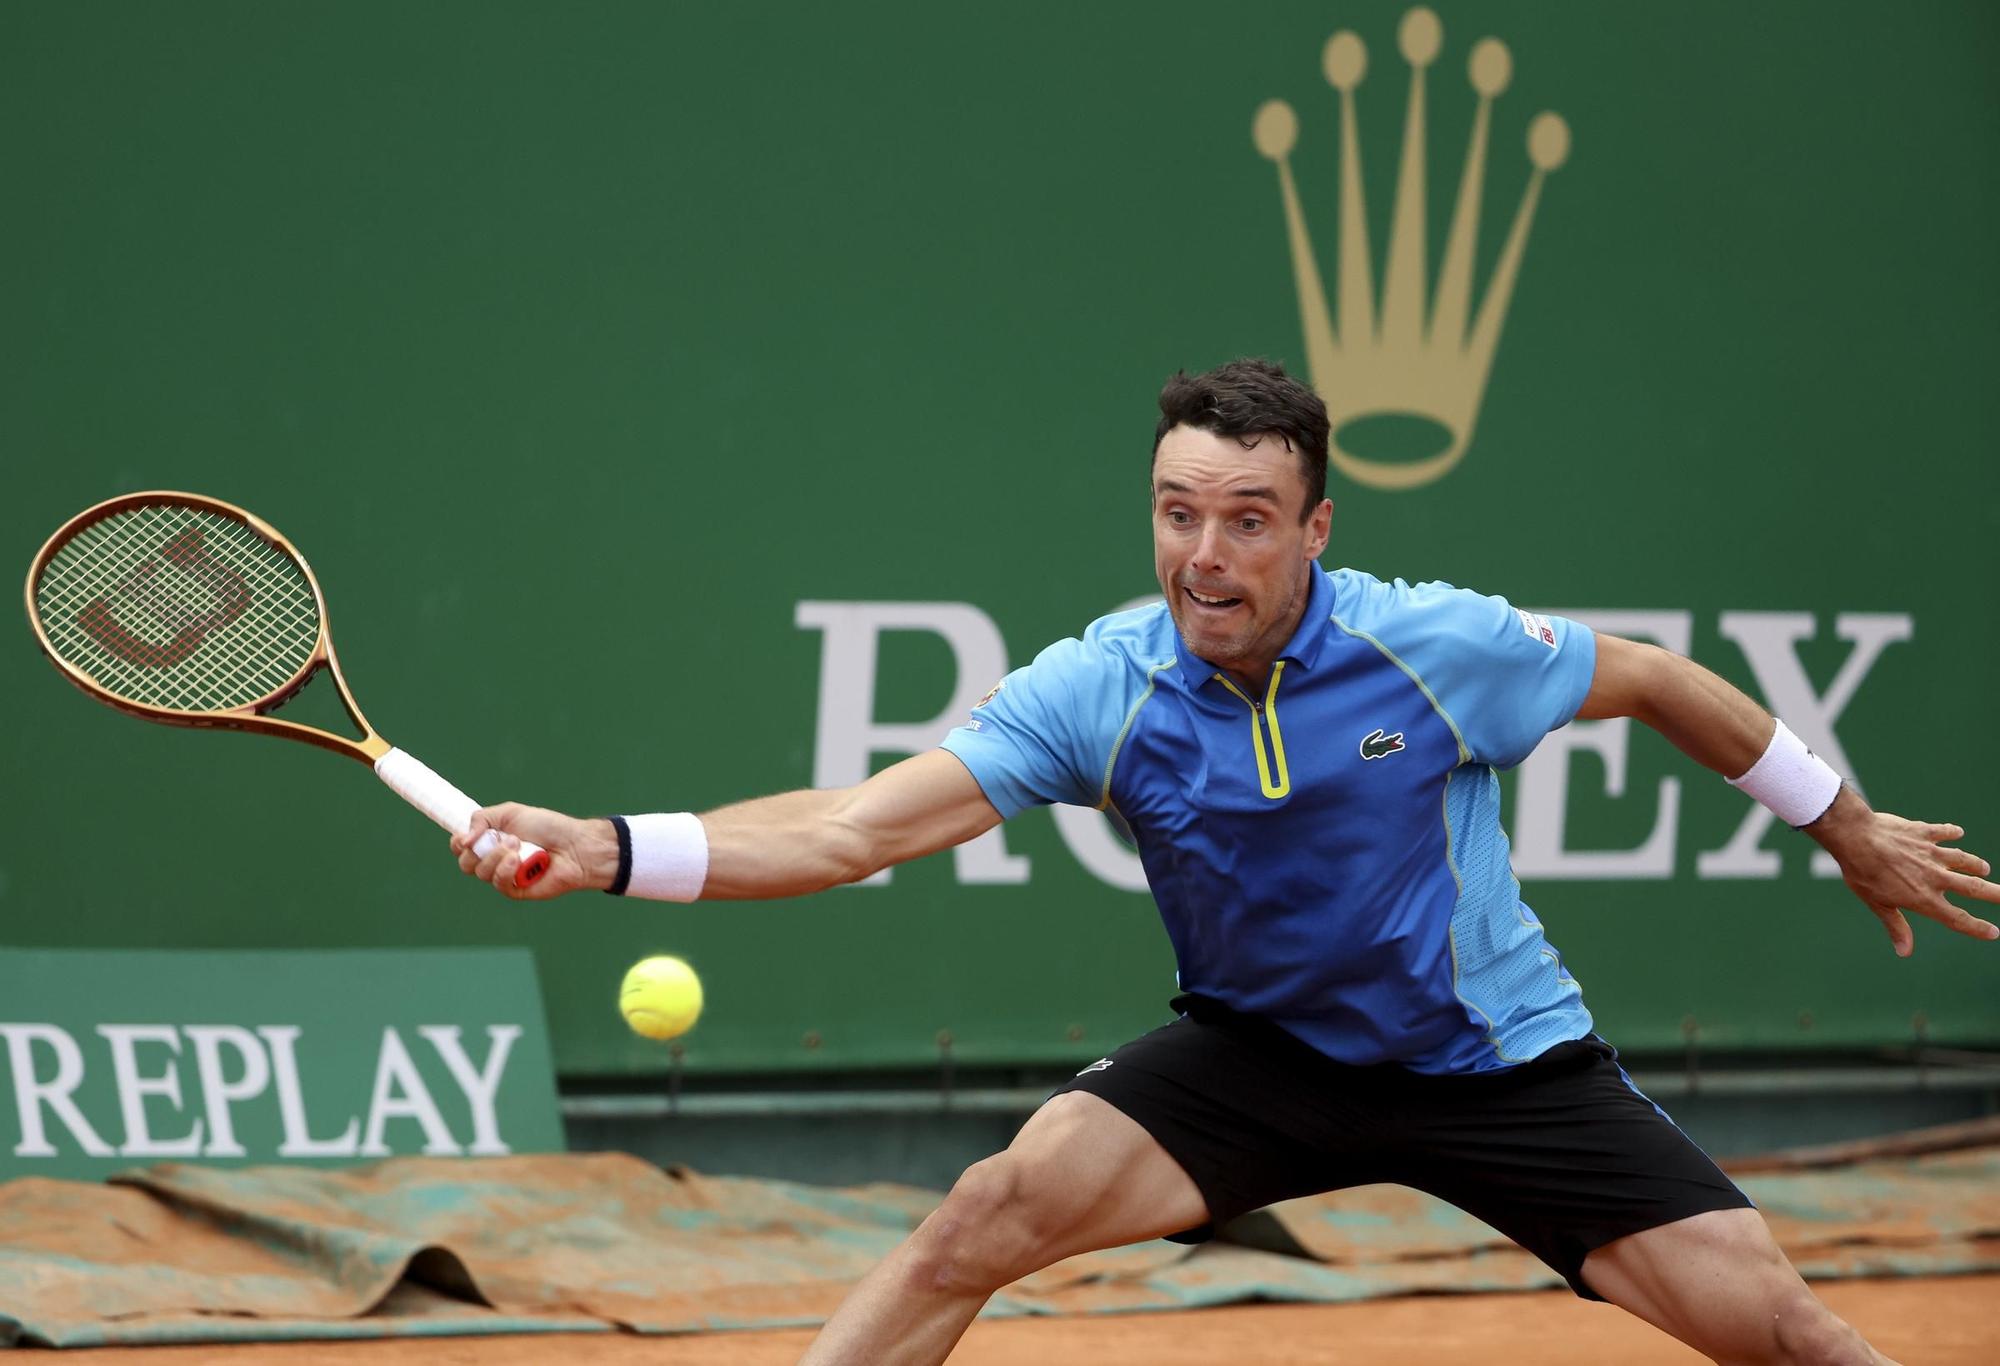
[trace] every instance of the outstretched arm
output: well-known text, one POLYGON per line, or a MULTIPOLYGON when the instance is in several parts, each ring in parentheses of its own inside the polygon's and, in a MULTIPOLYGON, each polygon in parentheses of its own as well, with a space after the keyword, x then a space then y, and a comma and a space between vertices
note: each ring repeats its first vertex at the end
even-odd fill
MULTIPOLYGON (((1917 912, 1972 938, 2000 939, 2000 928, 1945 900, 1947 893, 2000 904, 2000 886, 1986 879, 1992 868, 1982 857, 1947 845, 1965 835, 1957 825, 1916 822, 1872 809, 1854 788, 1843 785, 1824 813, 1800 827, 1835 858, 1851 891, 1881 920, 1899 956, 1907 956, 1915 945, 1904 911, 1917 912)), ((1650 726, 1698 762, 1728 778, 1739 779, 1761 760, 1777 725, 1762 707, 1719 677, 1690 660, 1658 647, 1600 634, 1593 683, 1577 716, 1584 719, 1630 716, 1650 726)))
MULTIPOLYGON (((707 868, 700 899, 766 899, 799 895, 862 879, 881 869, 964 842, 998 825, 1002 819, 964 765, 943 749, 909 758, 851 788, 796 791, 748 801, 705 813, 699 819, 707 844, 707 868)), ((575 890, 610 888, 618 870, 618 844, 610 820, 575 818, 550 810, 509 803, 476 812, 466 835, 451 840, 462 869, 516 898, 541 900, 575 890), (551 871, 529 889, 511 885, 521 837, 550 851, 551 871), (489 826, 506 837, 482 860, 469 848, 489 826)))

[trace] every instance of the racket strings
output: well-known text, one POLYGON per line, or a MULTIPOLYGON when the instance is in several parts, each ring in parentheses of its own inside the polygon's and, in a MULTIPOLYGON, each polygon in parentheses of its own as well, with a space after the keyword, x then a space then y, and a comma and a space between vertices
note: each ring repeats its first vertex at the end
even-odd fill
MULTIPOLYGON (((187 710, 218 709, 258 698, 282 685, 311 648, 281 663, 282 614, 242 617, 252 601, 283 602, 219 562, 206 550, 206 528, 189 509, 146 509, 153 515, 122 535, 101 535, 93 561, 98 578, 80 577, 75 588, 98 588, 76 618, 89 635, 96 661, 110 666, 99 682, 135 699, 187 710), (242 627, 208 651, 200 649, 209 634, 242 620, 242 627), (185 573, 163 572, 163 562, 185 573), (201 534, 198 539, 187 537, 191 525, 201 534)), ((225 532, 248 533, 217 517, 225 532)))
POLYGON ((232 516, 181 504, 161 503, 121 511, 81 529, 49 558, 36 585, 37 613, 56 655, 103 691, 142 704, 191 711, 219 711, 247 705, 279 689, 308 662, 317 643, 320 621, 312 585, 298 562, 232 516))

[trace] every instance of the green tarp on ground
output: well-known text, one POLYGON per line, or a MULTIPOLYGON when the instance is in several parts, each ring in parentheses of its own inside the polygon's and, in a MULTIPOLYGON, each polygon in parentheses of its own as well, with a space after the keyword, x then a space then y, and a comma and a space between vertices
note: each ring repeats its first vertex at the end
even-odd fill
MULTIPOLYGON (((0 1186, 0 1344, 60 1346, 548 1331, 675 1333, 815 1323, 938 1202, 936 1193, 888 1184, 840 1189, 666 1171, 622 1154, 468 1159, 399 1158, 340 1172, 276 1167, 223 1171, 168 1164, 128 1172, 103 1185, 26 1178, 0 1186)), ((1019 1282, 994 1299, 989 1314, 1066 1314, 1205 1306, 1253 1300, 1345 1301, 1420 1291, 1518 1290, 1559 1284, 1555 1275, 1485 1226, 1431 1198, 1398 1188, 1372 1187, 1277 1206, 1230 1229, 1233 1240, 1192 1249, 1160 1241, 1071 1259, 1019 1282)), ((1807 1275, 1934 1274, 2000 1269, 2000 1147, 1742 1178, 1807 1275)))

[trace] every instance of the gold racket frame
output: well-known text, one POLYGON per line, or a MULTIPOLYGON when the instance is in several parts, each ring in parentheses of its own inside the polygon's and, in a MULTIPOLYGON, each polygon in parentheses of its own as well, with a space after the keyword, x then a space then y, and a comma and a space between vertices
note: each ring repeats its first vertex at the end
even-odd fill
POLYGON ((41 651, 67 680, 91 697, 131 716, 170 725, 243 731, 293 739, 350 757, 370 766, 392 747, 374 729, 355 703, 332 647, 324 595, 307 559, 283 534, 248 510, 209 496, 177 491, 155 490, 121 495, 90 507, 67 520, 41 547, 29 569, 24 592, 27 614, 41 651), (162 504, 184 504, 235 518, 298 565, 312 591, 318 615, 318 633, 311 655, 290 679, 263 697, 237 707, 218 711, 193 711, 160 707, 138 702, 104 690, 58 655, 43 627, 35 588, 50 558, 83 527, 123 511, 162 504), (299 692, 322 666, 330 672, 343 708, 364 736, 357 741, 305 724, 266 715, 299 692))

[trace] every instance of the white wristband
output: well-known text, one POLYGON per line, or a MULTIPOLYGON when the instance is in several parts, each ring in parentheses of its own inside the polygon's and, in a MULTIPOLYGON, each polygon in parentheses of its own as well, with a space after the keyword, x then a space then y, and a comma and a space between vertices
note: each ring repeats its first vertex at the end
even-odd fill
POLYGON ((697 901, 707 878, 709 850, 704 826, 698 816, 682 812, 637 815, 613 819, 624 844, 620 882, 611 889, 614 893, 649 899, 683 902, 697 901))
POLYGON ((1785 823, 1798 829, 1817 820, 1829 809, 1840 792, 1842 781, 1837 772, 1814 754, 1780 719, 1765 752, 1743 775, 1726 780, 1774 812, 1785 823))

